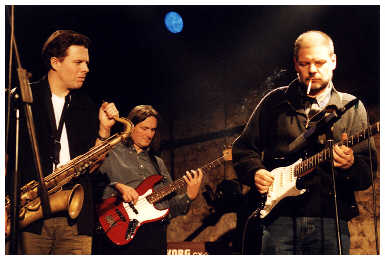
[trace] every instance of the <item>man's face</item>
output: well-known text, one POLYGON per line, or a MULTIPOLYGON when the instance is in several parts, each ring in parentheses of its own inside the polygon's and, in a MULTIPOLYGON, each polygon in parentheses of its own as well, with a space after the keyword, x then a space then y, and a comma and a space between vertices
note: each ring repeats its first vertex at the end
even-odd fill
POLYGON ((141 150, 145 149, 150 146, 151 143, 155 134, 157 126, 157 120, 154 116, 150 116, 143 121, 135 125, 135 126, 131 135, 131 138, 133 142, 135 147, 141 149, 141 150))
POLYGON ((295 68, 298 73, 300 82, 307 86, 309 83, 310 79, 312 79, 311 91, 310 94, 316 94, 326 88, 333 75, 333 71, 336 67, 336 55, 334 54, 330 55, 330 51, 327 45, 321 44, 316 42, 312 43, 311 42, 300 48, 298 52, 298 57, 296 60, 294 57, 295 68))
POLYGON ((89 58, 88 49, 83 46, 75 45, 71 45, 67 50, 67 55, 63 58, 57 58, 51 63, 53 67, 56 71, 59 79, 63 87, 69 90, 81 88, 88 72, 89 72, 88 66, 89 62, 89 58))

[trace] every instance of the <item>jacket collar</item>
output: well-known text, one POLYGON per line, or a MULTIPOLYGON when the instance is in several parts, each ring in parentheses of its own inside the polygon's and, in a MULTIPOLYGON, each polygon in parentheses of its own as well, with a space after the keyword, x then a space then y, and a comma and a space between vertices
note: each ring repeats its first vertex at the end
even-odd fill
POLYGON ((332 85, 331 96, 327 105, 331 105, 332 104, 336 106, 340 109, 341 108, 343 107, 342 96, 341 98, 341 93, 337 91, 334 87, 334 85, 332 85))
MULTIPOLYGON (((295 110, 300 113, 304 113, 306 102, 310 102, 314 101, 314 98, 308 97, 306 94, 304 86, 297 80, 299 79, 295 79, 290 83, 285 92, 286 99, 285 103, 286 102, 295 110)), ((336 105, 338 109, 342 107, 342 99, 339 93, 335 88, 333 83, 331 81, 330 83, 332 86, 331 95, 327 105, 332 104, 336 105)))

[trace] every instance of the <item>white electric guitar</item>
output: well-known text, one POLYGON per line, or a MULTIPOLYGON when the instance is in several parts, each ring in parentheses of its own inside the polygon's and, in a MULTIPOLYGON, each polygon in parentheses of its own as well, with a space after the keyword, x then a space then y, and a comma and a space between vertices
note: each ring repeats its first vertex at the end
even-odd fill
MULTIPOLYGON (((320 152, 304 160, 300 159, 293 164, 286 167, 281 167, 273 169, 271 172, 274 176, 274 180, 267 193, 266 200, 261 205, 259 214, 260 218, 265 218, 280 201, 285 198, 291 196, 298 196, 304 193, 306 189, 297 190, 296 185, 297 179, 306 175, 311 172, 321 163, 331 158, 331 152, 329 148, 325 148, 320 152)), ((371 136, 380 132, 379 121, 356 135, 352 136, 345 140, 338 143, 337 145, 343 145, 350 147, 370 137, 371 136)))

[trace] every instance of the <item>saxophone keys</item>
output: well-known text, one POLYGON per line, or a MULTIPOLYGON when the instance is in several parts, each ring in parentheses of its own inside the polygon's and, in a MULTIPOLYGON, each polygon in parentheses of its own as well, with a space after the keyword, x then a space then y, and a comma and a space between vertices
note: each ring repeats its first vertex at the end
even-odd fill
POLYGON ((32 201, 26 205, 26 208, 31 211, 35 211, 38 210, 41 205, 41 203, 39 199, 35 199, 37 200, 32 201))
POLYGON ((26 213, 26 209, 25 208, 21 208, 19 212, 19 219, 23 219, 24 218, 26 213))

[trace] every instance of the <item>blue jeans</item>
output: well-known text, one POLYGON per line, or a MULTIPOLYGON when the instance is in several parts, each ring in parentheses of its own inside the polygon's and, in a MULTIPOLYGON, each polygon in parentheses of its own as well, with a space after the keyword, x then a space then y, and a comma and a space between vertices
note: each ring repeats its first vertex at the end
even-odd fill
MULTIPOLYGON (((338 254, 338 246, 335 219, 330 218, 310 217, 299 217, 295 218, 287 217, 280 217, 268 226, 263 226, 262 245, 261 254, 271 255, 274 254, 305 254, 303 255, 320 254, 333 255, 338 254)), ((348 255, 350 247, 350 235, 347 222, 340 220, 342 253, 348 255)))

